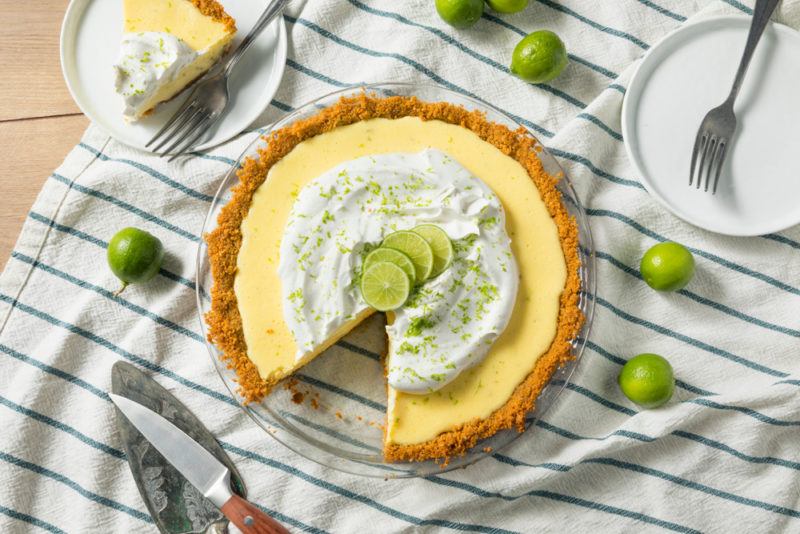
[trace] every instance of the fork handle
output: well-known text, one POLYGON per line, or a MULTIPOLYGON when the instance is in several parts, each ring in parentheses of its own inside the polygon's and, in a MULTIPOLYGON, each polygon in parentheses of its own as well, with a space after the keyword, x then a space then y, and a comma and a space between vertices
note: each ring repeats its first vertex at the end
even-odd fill
POLYGON ((759 41, 770 19, 780 0, 756 0, 753 12, 753 16, 741 62, 737 71, 728 101, 732 105, 740 90, 748 69, 749 65, 759 41))
POLYGON ((283 10, 289 0, 272 0, 257 21, 251 30, 246 36, 235 52, 231 56, 224 65, 224 75, 228 77, 235 66, 250 46, 254 43, 256 39, 262 32, 283 10))

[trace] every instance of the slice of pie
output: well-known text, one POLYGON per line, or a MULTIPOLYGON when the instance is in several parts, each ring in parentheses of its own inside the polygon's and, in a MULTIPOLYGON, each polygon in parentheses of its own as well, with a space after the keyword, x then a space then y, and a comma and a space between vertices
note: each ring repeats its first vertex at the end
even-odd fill
POLYGON ((115 90, 123 97, 125 104, 124 116, 129 120, 136 120, 150 113, 159 103, 169 100, 207 71, 221 58, 230 44, 236 32, 235 22, 216 0, 123 0, 124 30, 119 57, 114 67, 116 73, 115 90))
POLYGON ((365 94, 348 98, 270 135, 260 157, 247 159, 238 175, 241 182, 219 216, 217 228, 206 236, 213 276, 211 311, 206 315, 210 339, 223 351, 225 360, 236 370, 241 393, 249 401, 260 401, 281 380, 291 375, 375 312, 360 298, 358 279, 363 256, 389 233, 429 222, 446 230, 454 244, 454 261, 445 272, 419 286, 401 309, 386 314, 388 346, 385 364, 388 396, 384 456, 389 461, 434 459, 460 454, 504 428, 524 429, 524 418, 556 369, 571 357, 571 344, 583 321, 578 305, 580 287, 577 224, 563 206, 556 179, 545 172, 532 137, 486 120, 483 114, 446 103, 426 103, 410 97, 379 98, 365 94))

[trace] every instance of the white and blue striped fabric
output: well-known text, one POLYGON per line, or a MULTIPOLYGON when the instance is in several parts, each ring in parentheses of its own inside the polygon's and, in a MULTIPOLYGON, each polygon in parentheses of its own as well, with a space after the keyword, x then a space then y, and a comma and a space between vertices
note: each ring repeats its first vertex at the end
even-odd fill
MULTIPOLYGON (((202 223, 219 180, 256 133, 247 134, 203 156, 171 164, 120 145, 94 126, 46 183, 33 207, 0 282, 0 532, 151 532, 156 530, 139 497, 127 465, 108 396, 111 363, 121 358, 145 369, 204 421, 243 472, 251 497, 293 530, 316 532, 415 532, 419 531, 532 532, 656 532, 800 532, 800 228, 747 240, 717 236, 689 226, 664 211, 643 189, 624 153, 618 120, 625 89, 638 58, 668 32, 694 17, 720 13, 748 13, 752 4, 734 0, 533 0, 525 13, 507 17, 489 13, 471 30, 457 31, 440 22, 431 1, 311 0, 293 5, 285 18, 291 40, 285 77, 272 105, 257 125, 268 124, 293 107, 336 88, 376 81, 432 82, 483 99, 507 111, 537 134, 568 170, 587 209, 596 241, 599 282, 595 323, 575 378, 543 421, 511 447, 467 469, 419 480, 387 481, 350 476, 304 460, 267 437, 231 402, 208 360, 198 324, 193 287, 195 252, 202 223), (157 234, 169 251, 161 274, 148 285, 131 287, 118 297, 111 294, 118 284, 105 265, 105 247, 114 231, 130 224, 157 234), (640 352, 658 352, 672 360, 678 379, 674 400, 664 409, 643 412, 622 397, 615 380, 623 361, 640 352), (510 76, 506 67, 513 46, 525 33, 542 28, 553 29, 566 40, 573 60, 562 76, 550 85, 532 87, 510 76), (684 242, 694 253, 699 269, 691 285, 676 294, 655 294, 641 280, 636 266, 644 250, 666 239, 684 242)), ((785 0, 775 18, 800 27, 800 0, 785 0)))

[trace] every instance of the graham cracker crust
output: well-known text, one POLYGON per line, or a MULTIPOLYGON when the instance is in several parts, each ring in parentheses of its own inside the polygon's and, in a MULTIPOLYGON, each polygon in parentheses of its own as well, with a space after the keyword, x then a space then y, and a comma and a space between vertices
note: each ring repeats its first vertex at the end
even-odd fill
POLYGON ((232 197, 219 214, 216 228, 204 236, 207 243, 214 285, 211 290, 211 310, 204 316, 209 328, 208 339, 222 351, 222 358, 237 375, 240 392, 248 402, 257 402, 267 395, 278 380, 262 378, 248 356, 234 288, 238 254, 242 241, 241 224, 246 216, 255 191, 264 181, 271 167, 304 140, 345 125, 373 118, 395 119, 410 116, 426 120, 438 120, 467 128, 521 164, 532 179, 557 227, 567 269, 567 278, 561 297, 556 335, 548 351, 538 359, 533 370, 517 388, 505 404, 485 419, 472 421, 423 443, 410 445, 384 444, 384 455, 387 461, 419 461, 441 458, 464 454, 480 440, 504 429, 515 428, 522 433, 525 425, 525 415, 535 407, 536 398, 558 368, 571 359, 571 343, 585 320, 578 306, 580 288, 577 222, 568 213, 556 188, 559 178, 547 174, 537 154, 540 149, 525 129, 513 131, 505 126, 488 121, 483 113, 444 102, 428 103, 413 97, 398 96, 382 98, 363 93, 356 96, 346 97, 315 115, 264 136, 268 146, 259 150, 259 157, 246 159, 237 174, 240 183, 232 189, 232 197))
POLYGON ((235 21, 225 10, 223 6, 216 0, 191 0, 192 3, 199 9, 201 13, 225 25, 228 33, 235 33, 237 29, 235 21))

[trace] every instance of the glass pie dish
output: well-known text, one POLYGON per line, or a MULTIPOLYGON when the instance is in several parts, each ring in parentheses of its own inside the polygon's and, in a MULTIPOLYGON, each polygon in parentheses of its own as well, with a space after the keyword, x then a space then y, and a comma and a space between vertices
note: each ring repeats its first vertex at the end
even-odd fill
MULTIPOLYGON (((452 457, 444 466, 440 461, 404 462, 387 462, 382 455, 386 396, 386 388, 381 345, 382 336, 368 334, 384 328, 382 316, 378 314, 360 325, 343 339, 278 386, 260 402, 245 403, 238 391, 235 372, 222 360, 220 350, 212 343, 207 343, 211 359, 223 382, 248 416, 269 435, 301 456, 326 466, 350 473, 381 478, 399 478, 431 475, 466 466, 504 448, 517 439, 536 431, 532 426, 554 403, 579 363, 592 322, 595 287, 594 249, 586 215, 566 174, 549 152, 526 130, 541 150, 538 154, 548 174, 561 177, 557 187, 565 207, 578 224, 581 290, 579 306, 585 318, 579 334, 571 341, 573 359, 557 370, 536 400, 535 408, 526 418, 526 431, 522 434, 515 429, 503 430, 481 441, 464 455, 452 457), (357 389, 351 372, 341 373, 342 368, 357 369, 357 389)), ((303 105, 266 129, 266 134, 318 113, 320 109, 334 104, 343 96, 354 96, 364 91, 377 96, 413 96, 428 102, 446 102, 484 113, 487 120, 518 130, 522 127, 505 113, 483 102, 437 86, 399 83, 381 83, 338 90, 303 105)), ((239 182, 236 172, 247 157, 257 157, 257 150, 267 145, 260 136, 242 154, 223 180, 213 201, 202 230, 204 235, 215 228, 220 210, 231 199, 231 189, 239 182)), ((202 241, 197 250, 197 298, 201 327, 205 337, 207 326, 203 318, 212 306, 207 293, 213 282, 206 243, 202 241)))

